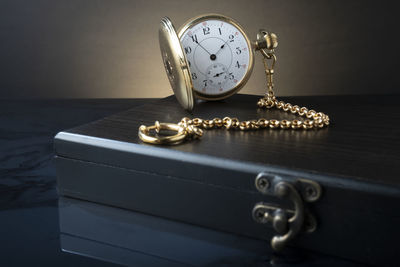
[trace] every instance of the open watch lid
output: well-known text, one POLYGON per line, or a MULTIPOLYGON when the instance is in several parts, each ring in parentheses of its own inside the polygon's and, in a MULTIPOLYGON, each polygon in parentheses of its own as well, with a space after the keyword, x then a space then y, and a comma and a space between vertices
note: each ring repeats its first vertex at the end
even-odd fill
POLYGON ((184 109, 191 111, 194 107, 194 103, 193 86, 190 74, 189 66, 178 36, 172 23, 168 17, 164 17, 161 21, 159 31, 159 41, 162 58, 170 84, 178 101, 184 109))

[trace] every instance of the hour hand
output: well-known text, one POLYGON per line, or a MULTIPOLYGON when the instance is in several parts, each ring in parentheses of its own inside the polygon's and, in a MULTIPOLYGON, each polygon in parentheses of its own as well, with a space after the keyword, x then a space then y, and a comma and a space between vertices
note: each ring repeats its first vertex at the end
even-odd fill
POLYGON ((220 49, 214 54, 216 55, 224 48, 226 44, 229 40, 228 38, 221 46, 220 49))

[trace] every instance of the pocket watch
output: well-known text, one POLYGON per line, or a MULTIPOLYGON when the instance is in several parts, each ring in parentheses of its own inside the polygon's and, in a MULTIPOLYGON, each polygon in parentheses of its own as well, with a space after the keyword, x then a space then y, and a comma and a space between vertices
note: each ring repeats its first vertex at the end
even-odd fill
POLYGON ((237 22, 230 18, 220 15, 212 14, 197 17, 187 22, 179 31, 178 35, 184 51, 191 74, 194 94, 201 99, 210 100, 217 100, 225 98, 235 93, 241 89, 250 77, 253 67, 253 51, 251 43, 245 32, 237 22))
POLYGON ((159 31, 159 42, 163 63, 171 86, 178 101, 183 108, 189 111, 193 110, 195 103, 195 98, 206 100, 220 100, 228 97, 239 91, 249 79, 253 68, 255 51, 260 51, 265 69, 267 88, 265 95, 256 103, 259 108, 274 108, 306 118, 302 120, 282 120, 261 118, 241 121, 237 118, 228 117, 207 119, 197 118, 184 118, 178 123, 159 123, 157 120, 153 126, 140 126, 138 135, 142 141, 153 144, 178 144, 188 139, 201 137, 203 133, 202 129, 223 128, 230 130, 289 129, 319 129, 329 125, 329 116, 321 112, 276 100, 273 79, 276 60, 275 49, 278 44, 276 35, 265 30, 259 30, 255 41, 251 42, 243 29, 237 22, 230 18, 219 14, 206 14, 192 19, 185 23, 177 33, 174 26, 169 18, 165 17, 161 20, 159 31), (157 134, 163 130, 167 132, 175 132, 176 134, 170 136, 157 134))
POLYGON ((237 22, 230 18, 219 14, 208 14, 193 18, 182 26, 178 33, 168 18, 162 18, 159 34, 162 57, 171 85, 180 104, 189 111, 194 108, 194 97, 206 100, 218 100, 226 98, 236 93, 243 87, 250 77, 254 63, 253 46, 242 27, 237 22))

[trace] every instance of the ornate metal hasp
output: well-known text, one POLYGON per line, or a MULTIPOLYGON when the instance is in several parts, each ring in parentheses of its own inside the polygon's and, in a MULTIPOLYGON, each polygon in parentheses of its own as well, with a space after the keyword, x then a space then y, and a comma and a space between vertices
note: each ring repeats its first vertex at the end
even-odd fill
POLYGON ((195 138, 200 138, 203 133, 201 129, 224 128, 228 130, 234 129, 246 131, 246 130, 273 129, 292 129, 296 130, 300 129, 304 130, 325 128, 330 122, 329 116, 320 112, 281 101, 278 101, 274 93, 274 82, 273 84, 274 69, 277 59, 275 53, 275 49, 278 45, 277 36, 264 30, 260 30, 257 35, 257 39, 253 45, 255 50, 262 54, 265 69, 267 84, 267 90, 264 97, 257 102, 258 107, 267 109, 276 108, 296 115, 305 117, 305 120, 283 120, 260 118, 260 119, 241 121, 237 118, 226 117, 222 119, 220 118, 209 119, 193 118, 182 118, 178 124, 170 123, 158 123, 157 121, 155 126, 148 126, 142 125, 139 129, 139 137, 144 142, 154 144, 169 144, 174 145, 195 138), (155 128, 165 130, 171 130, 176 132, 176 135, 159 137, 149 135, 150 130, 155 128), (163 127, 157 126, 157 124, 163 127))
POLYGON ((306 204, 317 201, 321 197, 322 191, 320 185, 314 181, 303 179, 296 179, 293 181, 292 177, 288 177, 276 174, 268 173, 260 173, 255 180, 255 186, 259 192, 264 195, 271 196, 290 201, 293 205, 293 209, 286 209, 277 205, 261 202, 255 204, 252 213, 253 219, 257 222, 263 224, 272 224, 273 228, 278 234, 271 239, 271 246, 276 252, 281 250, 302 231, 309 233, 314 232, 317 227, 317 222, 314 216, 308 210, 306 204))

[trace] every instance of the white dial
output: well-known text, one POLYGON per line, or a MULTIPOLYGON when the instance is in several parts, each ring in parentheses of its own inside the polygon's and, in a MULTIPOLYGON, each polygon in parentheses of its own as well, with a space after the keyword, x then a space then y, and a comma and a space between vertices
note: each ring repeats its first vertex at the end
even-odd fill
POLYGON ((193 87, 196 93, 204 98, 221 98, 232 94, 242 87, 247 80, 252 66, 252 53, 250 44, 243 31, 236 23, 231 23, 230 19, 223 17, 221 19, 205 16, 194 21, 194 23, 189 23, 189 27, 185 28, 179 34, 181 43, 187 58, 192 77, 193 87))

